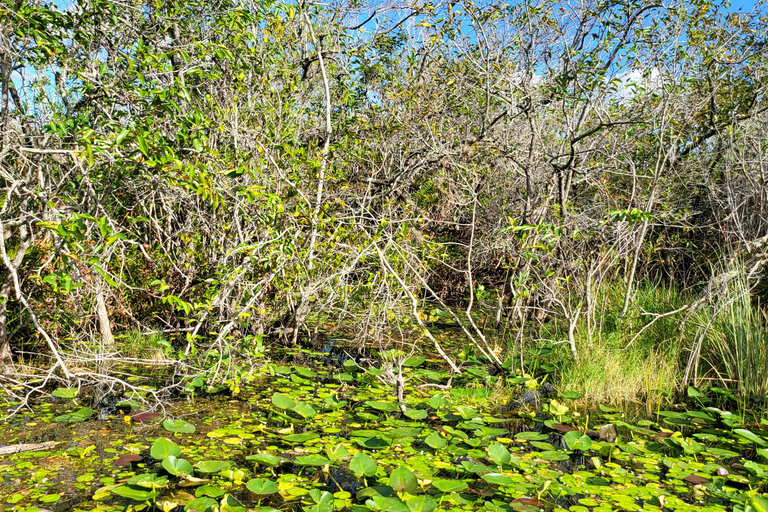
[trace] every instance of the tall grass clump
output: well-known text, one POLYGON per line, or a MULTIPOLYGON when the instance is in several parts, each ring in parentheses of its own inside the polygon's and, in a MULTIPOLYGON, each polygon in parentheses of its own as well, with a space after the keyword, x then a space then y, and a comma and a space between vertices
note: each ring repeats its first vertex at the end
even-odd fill
MULTIPOLYGON (((619 406, 639 406, 651 413, 679 384, 682 372, 679 362, 681 315, 663 316, 683 306, 687 299, 678 290, 647 281, 638 286, 634 300, 634 306, 624 318, 620 318, 625 284, 617 282, 605 286, 596 297, 593 319, 582 318, 576 330, 576 340, 579 351, 579 359, 573 360, 562 345, 557 345, 550 358, 562 369, 556 378, 559 389, 579 392, 588 404, 607 403, 619 406)), ((542 327, 539 338, 554 341, 563 337, 564 326, 554 322, 542 327)))
POLYGON ((685 377, 700 386, 716 385, 737 390, 741 398, 764 397, 768 392, 768 317, 757 300, 753 300, 752 287, 742 266, 723 274, 722 284, 713 295, 710 305, 699 311, 695 317, 695 336, 685 377))

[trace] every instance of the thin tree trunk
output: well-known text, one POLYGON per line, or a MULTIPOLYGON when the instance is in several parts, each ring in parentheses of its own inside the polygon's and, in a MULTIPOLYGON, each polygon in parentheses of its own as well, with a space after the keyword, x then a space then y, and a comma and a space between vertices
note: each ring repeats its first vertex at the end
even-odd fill
POLYGON ((104 292, 104 284, 102 279, 98 290, 96 294, 96 311, 98 319, 101 339, 102 343, 106 346, 113 346, 115 342, 108 313, 104 292))

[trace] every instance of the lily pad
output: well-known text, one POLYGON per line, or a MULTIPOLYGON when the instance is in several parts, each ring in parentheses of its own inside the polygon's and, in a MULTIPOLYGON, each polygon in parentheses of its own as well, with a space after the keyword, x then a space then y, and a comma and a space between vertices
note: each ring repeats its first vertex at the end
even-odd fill
POLYGON ((247 481, 246 488, 251 492, 260 496, 273 494, 278 491, 278 485, 274 482, 270 480, 258 478, 247 481))
POLYGON ((87 420, 95 414, 94 410, 88 407, 84 407, 77 410, 77 411, 60 415, 53 418, 53 421, 57 422, 68 423, 74 423, 83 422, 87 420))
POLYGON ((183 459, 180 459, 173 455, 170 455, 162 460, 162 467, 172 475, 184 477, 193 473, 193 466, 187 461, 183 459))
POLYGON ((185 433, 190 434, 196 432, 196 427, 192 424, 183 420, 179 419, 176 420, 168 419, 163 422, 163 427, 168 431, 176 433, 185 433))
POLYGON ((350 470, 354 472, 356 476, 360 477, 363 476, 371 477, 375 475, 378 466, 375 460, 366 454, 364 453, 360 452, 355 454, 350 461, 349 466, 350 470))
POLYGON ((181 453, 181 448, 175 443, 166 438, 157 438, 151 446, 150 453, 153 458, 157 460, 162 460, 169 456, 173 455, 174 457, 178 457, 181 453))
POLYGON ((230 467, 231 463, 227 461, 214 461, 202 461, 195 464, 195 467, 198 468, 199 472, 207 474, 214 474, 227 469, 230 467))
POLYGON ((415 475, 407 468, 401 466, 392 472, 390 476, 390 484, 396 492, 400 492, 404 491, 414 495, 418 487, 418 482, 415 475))
POLYGON ((296 406, 296 402, 286 395, 279 393, 274 393, 272 397, 272 403, 277 407, 282 409, 291 410, 296 406))

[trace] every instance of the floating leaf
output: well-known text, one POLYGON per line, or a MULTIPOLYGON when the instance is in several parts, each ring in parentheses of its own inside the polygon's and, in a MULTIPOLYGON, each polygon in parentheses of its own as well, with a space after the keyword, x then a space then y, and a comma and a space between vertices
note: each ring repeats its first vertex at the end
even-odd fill
POLYGON ((764 440, 756 435, 750 431, 745 429, 734 429, 733 432, 746 439, 758 445, 763 447, 768 446, 768 443, 764 440))
POLYGON ((289 396, 279 393, 274 393, 272 397, 272 403, 277 407, 283 409, 290 410, 294 408, 296 404, 289 396))
POLYGON ((585 451, 590 449, 592 445, 592 441, 589 437, 585 435, 581 435, 580 431, 571 431, 566 433, 563 438, 565 442, 570 450, 581 450, 585 451))
POLYGON ((372 510, 376 510, 384 512, 409 512, 409 507, 398 498, 394 497, 374 496, 374 497, 366 501, 366 503, 372 510))
POLYGON ((78 388, 58 388, 52 392, 52 396, 59 398, 68 399, 72 399, 76 397, 78 392, 78 388))
POLYGON ((489 483, 496 485, 510 485, 514 481, 509 477, 499 473, 488 473, 481 476, 482 479, 489 483))
POLYGON ((394 403, 389 402, 373 401, 366 401, 365 404, 370 407, 376 410, 384 412, 393 412, 398 409, 398 405, 394 403))
POLYGON ((468 486, 465 482, 461 481, 442 479, 432 480, 432 485, 441 492, 446 493, 460 492, 468 488, 468 486))
POLYGON ((189 462, 183 459, 178 459, 175 455, 170 455, 162 460, 162 467, 171 474, 175 476, 179 476, 183 477, 189 475, 193 472, 193 467, 189 462))
POLYGON ((425 419, 429 416, 426 410, 416 409, 407 409, 404 414, 409 418, 415 420, 420 420, 425 419))
POLYGON ((175 443, 166 438, 157 438, 151 446, 150 453, 153 458, 157 460, 162 460, 171 455, 178 457, 181 453, 181 448, 175 443))
POLYGON ((305 433, 293 434, 282 436, 282 439, 288 442, 293 443, 304 443, 310 440, 316 439, 320 437, 317 433, 311 432, 307 432, 305 433))
POLYGON ((307 455, 305 456, 300 456, 296 457, 295 463, 299 465, 306 466, 323 466, 331 464, 331 461, 325 457, 318 455, 307 455))
POLYGON ((293 410, 304 418, 307 419, 314 417, 317 413, 316 410, 309 405, 303 402, 299 402, 294 406, 293 410))
POLYGON ((197 487, 195 491, 195 495, 197 498, 207 496, 213 498, 217 498, 222 496, 228 492, 227 490, 220 487, 209 485, 202 485, 197 487))
POLYGON ((192 501, 185 506, 184 509, 185 512, 212 512, 218 509, 219 502, 213 498, 207 497, 201 497, 192 501))
POLYGON ((85 421, 95 414, 94 410, 88 407, 84 407, 77 410, 77 411, 57 416, 52 420, 55 422, 72 423, 83 422, 85 421))
POLYGON ((159 493, 150 489, 137 486, 127 485, 122 485, 112 489, 112 493, 122 497, 140 501, 147 501, 157 497, 159 493))
POLYGON ((489 446, 489 455, 491 459, 495 464, 500 465, 509 464, 511 460, 511 455, 507 448, 500 443, 496 442, 489 446))
POLYGON ((418 487, 418 482, 415 475, 410 470, 402 466, 392 472, 390 476, 390 484, 396 492, 402 492, 404 491, 414 495, 418 487))
POLYGON ((426 437, 424 441, 427 445, 436 450, 444 448, 448 443, 446 439, 438 431, 434 431, 426 437))
POLYGON ((168 431, 178 433, 185 433, 190 434, 196 432, 196 427, 190 423, 180 419, 176 420, 168 419, 163 422, 163 427, 168 431))
POLYGON ((407 500, 406 503, 410 512, 432 512, 439 506, 436 500, 428 496, 422 496, 415 496, 407 500))
POLYGON ((211 474, 218 473, 229 468, 231 464, 227 461, 202 461, 195 464, 199 471, 206 474, 211 474))
POLYGON ((270 480, 264 479, 256 478, 248 481, 246 485, 247 489, 257 495, 262 496, 272 494, 278 491, 278 485, 274 482, 270 480))
POLYGON ((282 463, 283 459, 279 457, 270 454, 258 453, 246 457, 246 460, 252 461, 265 466, 270 467, 275 467, 282 463))
POLYGON ((375 450, 383 449, 388 447, 391 445, 391 441, 385 438, 376 436, 378 437, 362 438, 356 438, 357 443, 361 446, 368 449, 375 450))
POLYGON ((349 466, 350 470, 354 472, 357 477, 365 476, 370 477, 374 476, 377 470, 377 465, 376 461, 366 454, 361 452, 355 454, 350 461, 349 466))

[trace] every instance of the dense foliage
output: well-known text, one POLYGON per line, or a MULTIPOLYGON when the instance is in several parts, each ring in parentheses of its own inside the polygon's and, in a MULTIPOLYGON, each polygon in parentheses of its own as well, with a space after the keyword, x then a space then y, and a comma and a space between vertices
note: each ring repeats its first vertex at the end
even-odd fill
MULTIPOLYGON (((473 350, 498 367, 518 345, 521 364, 526 346, 565 342, 574 361, 612 333, 622 348, 670 320, 689 322, 689 338, 673 325, 671 337, 682 337, 687 352, 675 353, 688 379, 740 380, 738 362, 752 357, 737 353, 736 371, 720 365, 722 352, 754 343, 767 324, 758 299, 765 291, 768 197, 766 178, 766 15, 760 7, 745 13, 708 1, 589 0, 572 5, 557 1, 291 4, 251 0, 79 1, 68 4, 15 0, 0 7, 2 80, 0 357, 22 364, 40 355, 53 361, 44 370, 67 381, 98 382, 119 380, 119 359, 151 359, 145 350, 132 355, 127 339, 154 334, 164 363, 183 373, 208 368, 222 379, 233 379, 232 354, 257 357, 266 342, 296 342, 338 324, 359 342, 425 344, 461 370, 427 327, 442 317, 460 326, 473 350), (635 302, 649 287, 684 292, 683 299, 643 311, 635 302), (750 318, 743 330, 727 330, 736 304, 750 318)), ((668 339, 644 341, 652 354, 668 339)), ((765 379, 748 389, 764 394, 765 379)))

